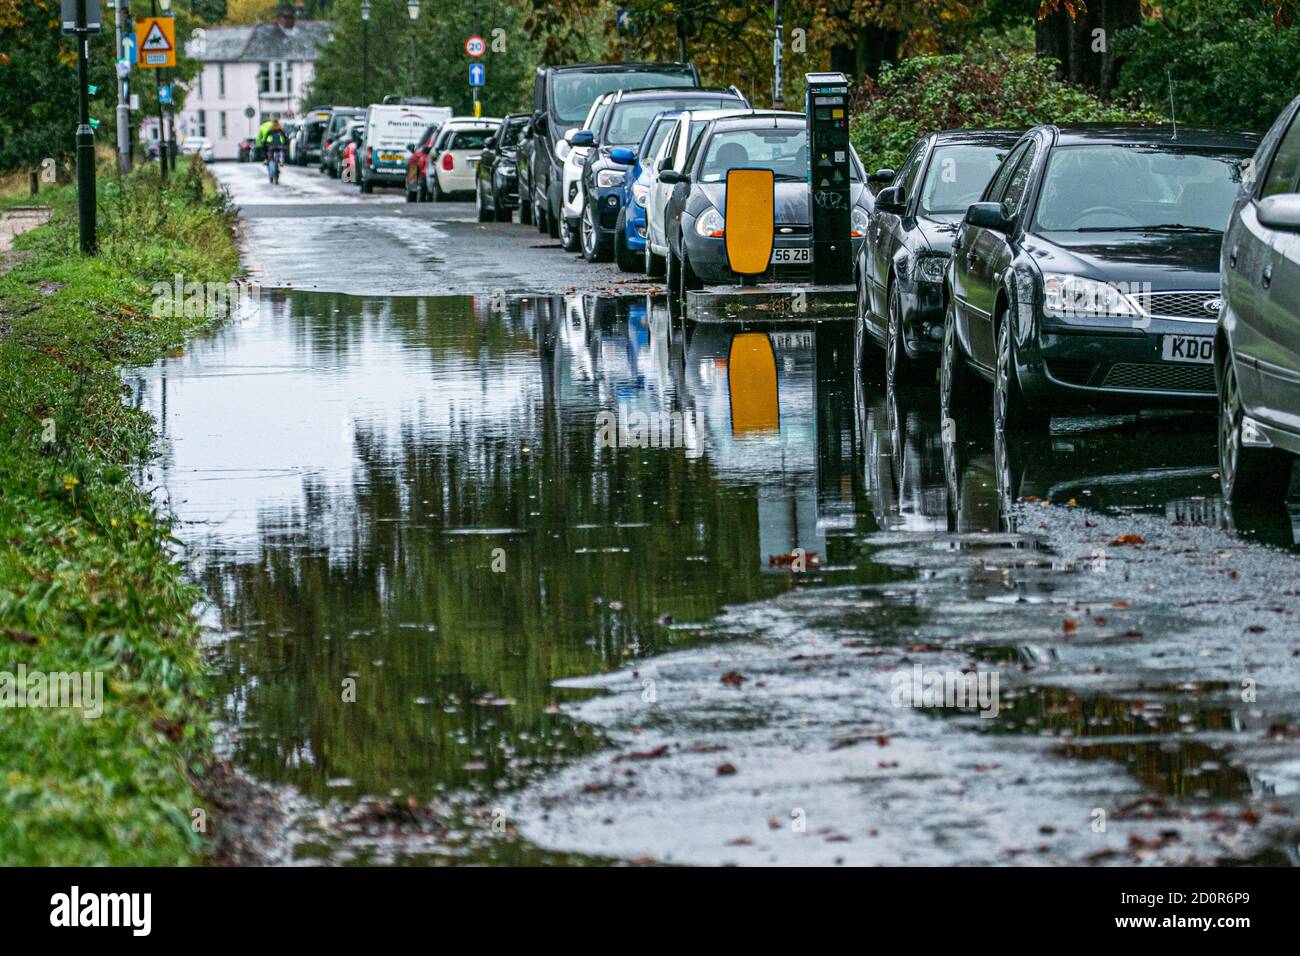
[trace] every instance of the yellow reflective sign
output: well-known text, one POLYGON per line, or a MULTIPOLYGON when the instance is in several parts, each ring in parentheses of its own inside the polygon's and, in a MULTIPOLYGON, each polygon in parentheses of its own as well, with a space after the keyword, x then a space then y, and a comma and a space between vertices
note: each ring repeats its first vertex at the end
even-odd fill
POLYGON ((145 17, 136 20, 137 62, 139 67, 145 69, 169 68, 176 66, 176 52, 174 28, 174 17, 145 17))
POLYGON ((773 248, 774 232, 774 173, 768 169, 752 169, 736 168, 728 171, 725 210, 725 243, 728 264, 732 271, 741 276, 758 275, 768 270, 773 248))
POLYGON ((728 365, 728 381, 733 433, 738 436, 777 431, 779 425, 779 407, 777 373, 774 351, 766 333, 741 333, 734 336, 731 343, 728 365))

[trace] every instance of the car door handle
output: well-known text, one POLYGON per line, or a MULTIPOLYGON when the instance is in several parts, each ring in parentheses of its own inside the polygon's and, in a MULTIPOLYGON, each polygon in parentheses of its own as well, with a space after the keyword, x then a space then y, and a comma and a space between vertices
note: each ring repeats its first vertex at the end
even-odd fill
POLYGON ((1235 243, 1230 252, 1229 261, 1230 268, 1236 268, 1237 263, 1239 246, 1235 243))
POLYGON ((1265 289, 1270 288, 1272 277, 1272 269, 1270 264, 1263 269, 1262 280, 1262 284, 1265 289))

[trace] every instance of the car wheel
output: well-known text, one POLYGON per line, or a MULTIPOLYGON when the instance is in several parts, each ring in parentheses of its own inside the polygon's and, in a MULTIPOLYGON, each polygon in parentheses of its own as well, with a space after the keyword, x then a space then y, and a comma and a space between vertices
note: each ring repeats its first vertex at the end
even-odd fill
POLYGON ((481 223, 494 221, 495 217, 494 212, 488 209, 483 200, 483 194, 481 182, 476 185, 475 193, 478 221, 481 223))
POLYGON ((1003 316, 999 324, 993 396, 993 416, 995 433, 1022 430, 1043 430, 1050 420, 1039 411, 1029 406, 1020 388, 1016 369, 1014 345, 1011 332, 1012 320, 1010 316, 1003 316))
POLYGON ((940 401, 941 415, 945 418, 952 417, 953 413, 970 407, 975 387, 974 381, 956 331, 955 305, 950 301, 945 312, 944 331, 940 372, 940 401))
POLYGON ((582 221, 582 240, 584 257, 590 262, 602 262, 611 259, 609 241, 601 236, 598 225, 595 220, 595 211, 590 203, 585 203, 582 221))
POLYGON ((442 189, 436 174, 432 178, 431 202, 440 202, 445 200, 446 194, 442 189))
POLYGON ((681 295, 680 263, 670 246, 665 261, 666 283, 670 317, 675 320, 681 316, 684 304, 681 295))
POLYGON ((644 270, 648 276, 657 278, 665 276, 667 265, 665 257, 656 254, 650 249, 648 234, 644 254, 644 270))
POLYGON ((580 239, 579 232, 573 228, 567 216, 560 216, 559 235, 562 248, 567 252, 580 252, 580 239))
POLYGON ((373 192, 373 186, 363 174, 359 174, 358 177, 360 193, 369 194, 373 192))
POLYGON ((532 200, 533 214, 533 219, 537 229, 540 233, 549 234, 549 226, 547 216, 547 211, 542 203, 538 202, 535 195, 532 200))
POLYGON ((888 303, 887 332, 885 354, 885 370, 886 382, 889 387, 905 384, 915 380, 917 371, 916 363, 907 355, 902 327, 902 310, 901 297, 896 284, 890 290, 888 303))
POLYGON ((533 221, 531 201, 525 199, 520 191, 519 214, 519 221, 521 225, 531 225, 533 221))
POLYGON ((404 198, 407 203, 412 203, 416 202, 418 197, 416 189, 412 189, 410 180, 408 179, 405 186, 404 193, 404 198))
POLYGON ((427 188, 427 183, 422 175, 417 182, 417 201, 421 203, 426 203, 430 199, 427 188))
POLYGON ((558 217, 546 202, 546 229, 550 238, 558 240, 561 238, 561 225, 562 215, 558 217))
POLYGON ((1290 456, 1275 449, 1244 446, 1242 439, 1244 414, 1233 362, 1229 355, 1225 360, 1221 377, 1218 440, 1220 484, 1224 499, 1231 503, 1281 503, 1285 498, 1290 482, 1292 462, 1290 456))
POLYGON ((620 271, 632 273, 641 271, 641 263, 628 247, 626 233, 627 221, 627 208, 620 211, 614 235, 615 260, 620 271))

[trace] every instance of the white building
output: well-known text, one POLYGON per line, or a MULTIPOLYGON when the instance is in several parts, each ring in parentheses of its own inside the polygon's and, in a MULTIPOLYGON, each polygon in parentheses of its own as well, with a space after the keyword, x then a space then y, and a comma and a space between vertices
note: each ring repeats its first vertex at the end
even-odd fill
POLYGON ((302 102, 302 94, 312 80, 319 49, 330 38, 333 23, 299 19, 292 8, 284 4, 273 22, 206 28, 201 41, 191 40, 186 43, 186 54, 203 65, 189 85, 183 109, 176 117, 178 139, 182 144, 187 136, 201 136, 213 141, 216 160, 237 158, 239 141, 254 135, 261 122, 274 118, 293 119, 309 105, 302 102))

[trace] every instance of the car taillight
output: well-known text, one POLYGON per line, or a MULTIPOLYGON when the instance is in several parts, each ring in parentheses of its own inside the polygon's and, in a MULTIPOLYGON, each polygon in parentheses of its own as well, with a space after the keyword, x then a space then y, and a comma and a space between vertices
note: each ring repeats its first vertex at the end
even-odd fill
POLYGON ((443 154, 441 165, 444 170, 451 171, 454 166, 454 161, 450 152, 443 154))
POLYGON ((373 147, 368 145, 365 150, 365 163, 373 165, 372 161, 373 147))
POLYGON ((331 143, 329 140, 325 140, 324 142, 323 149, 327 151, 330 147, 331 143))

